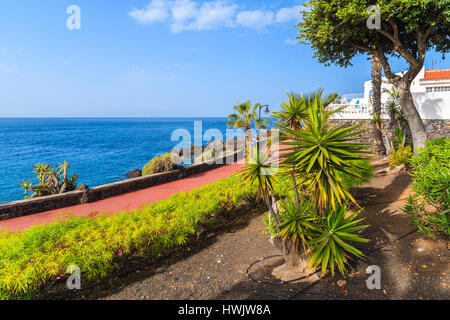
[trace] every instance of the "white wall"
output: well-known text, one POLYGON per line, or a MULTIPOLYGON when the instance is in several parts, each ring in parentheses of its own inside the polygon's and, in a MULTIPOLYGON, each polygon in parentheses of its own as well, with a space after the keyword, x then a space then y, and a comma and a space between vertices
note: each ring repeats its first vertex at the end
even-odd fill
MULTIPOLYGON (((424 67, 411 84, 411 90, 415 105, 419 112, 423 120, 431 120, 435 119, 448 120, 450 119, 450 92, 426 92, 426 87, 423 82, 421 84, 420 79, 424 78, 425 69, 424 67)), ((366 81, 364 85, 364 97, 367 102, 373 87, 371 81, 366 81)), ((382 89, 390 90, 393 86, 388 83, 386 78, 383 78, 382 89)), ((388 93, 382 92, 382 103, 386 103, 390 97, 388 93)), ((444 81, 432 81, 427 83, 437 84, 448 85, 448 80, 444 81)))
POLYGON ((417 93, 412 93, 415 105, 419 112, 423 120, 441 119, 450 120, 450 92, 415 92, 417 93))

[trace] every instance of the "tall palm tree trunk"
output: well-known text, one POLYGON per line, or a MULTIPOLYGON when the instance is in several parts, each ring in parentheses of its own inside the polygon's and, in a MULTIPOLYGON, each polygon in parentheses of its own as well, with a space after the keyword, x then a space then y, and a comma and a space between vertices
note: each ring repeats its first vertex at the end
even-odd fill
MULTIPOLYGON (((382 70, 382 65, 379 59, 374 55, 372 55, 372 75, 373 107, 373 111, 381 117, 382 108, 381 100, 382 90, 381 92, 382 78, 381 74, 382 70)), ((381 155, 386 155, 386 149, 383 140, 383 135, 381 125, 381 119, 379 123, 373 121, 374 148, 374 153, 381 155)))

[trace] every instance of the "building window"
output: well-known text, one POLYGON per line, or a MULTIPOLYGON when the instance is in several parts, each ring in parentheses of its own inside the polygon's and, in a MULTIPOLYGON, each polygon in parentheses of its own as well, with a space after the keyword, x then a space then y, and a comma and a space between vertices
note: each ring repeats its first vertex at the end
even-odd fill
POLYGON ((442 87, 428 87, 426 88, 426 92, 449 92, 450 90, 450 86, 444 86, 442 87))

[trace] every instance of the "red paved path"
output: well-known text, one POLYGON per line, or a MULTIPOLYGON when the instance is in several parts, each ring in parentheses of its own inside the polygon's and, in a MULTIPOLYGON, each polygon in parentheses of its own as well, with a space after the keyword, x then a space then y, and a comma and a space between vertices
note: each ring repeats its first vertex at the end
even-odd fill
POLYGON ((72 212, 73 216, 86 216, 95 211, 100 214, 106 212, 114 212, 137 209, 146 204, 165 199, 178 192, 191 190, 227 177, 239 170, 241 166, 237 164, 224 166, 207 172, 197 174, 187 178, 137 191, 95 202, 46 212, 17 218, 0 222, 0 229, 6 229, 12 232, 26 230, 32 226, 49 223, 55 220, 61 212, 72 212))

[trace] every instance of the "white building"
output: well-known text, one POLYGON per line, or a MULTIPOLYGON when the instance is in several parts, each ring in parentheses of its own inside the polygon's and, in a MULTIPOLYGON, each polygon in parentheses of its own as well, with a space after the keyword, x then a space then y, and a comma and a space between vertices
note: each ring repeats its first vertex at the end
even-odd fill
MULTIPOLYGON (((426 70, 424 67, 411 84, 411 91, 415 105, 419 112, 423 120, 450 120, 450 69, 426 70)), ((372 80, 364 82, 364 95, 344 95, 342 105, 348 105, 342 113, 335 118, 343 119, 371 119, 373 110, 371 103, 372 85, 372 80)), ((391 90, 392 86, 385 77, 383 78, 382 87, 382 104, 386 103, 390 97, 388 93, 384 92, 385 90, 391 90)), ((387 114, 383 114, 383 118, 388 118, 387 114)), ((337 108, 339 105, 335 105, 337 108)))

